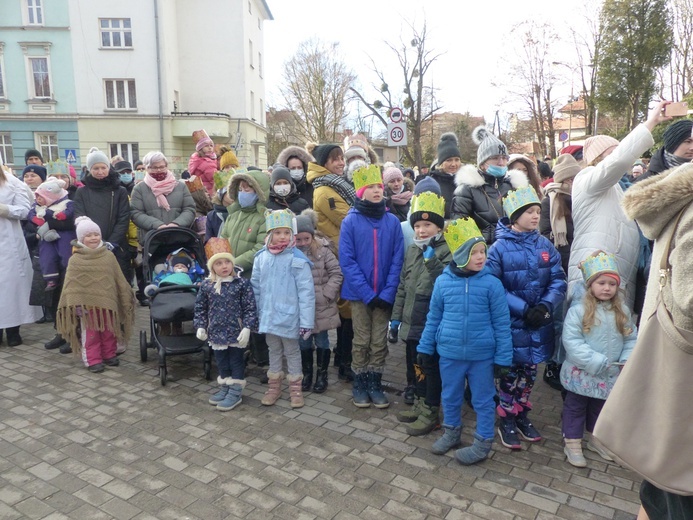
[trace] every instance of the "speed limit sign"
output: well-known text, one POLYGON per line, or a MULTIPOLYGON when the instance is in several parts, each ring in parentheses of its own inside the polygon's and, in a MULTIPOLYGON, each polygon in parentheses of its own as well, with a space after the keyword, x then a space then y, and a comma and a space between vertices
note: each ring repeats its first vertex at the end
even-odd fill
POLYGON ((388 124, 387 130, 388 134, 388 146, 392 147, 405 146, 407 145, 407 134, 406 123, 402 122, 397 123, 392 123, 388 124))

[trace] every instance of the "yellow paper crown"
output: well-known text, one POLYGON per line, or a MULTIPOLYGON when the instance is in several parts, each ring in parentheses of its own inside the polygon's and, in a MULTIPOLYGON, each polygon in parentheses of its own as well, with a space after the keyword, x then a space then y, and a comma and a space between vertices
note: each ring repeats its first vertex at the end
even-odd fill
POLYGON ((265 213, 266 229, 268 232, 274 229, 283 227, 291 229, 295 232, 295 216, 288 208, 283 210, 268 211, 265 213))
POLYGON ((366 186, 383 183, 381 171, 377 165, 368 165, 370 166, 363 167, 356 170, 353 175, 353 180, 355 189, 358 190, 366 186))
POLYGON ((503 200, 503 208, 507 216, 510 217, 519 209, 532 204, 540 204, 540 200, 534 188, 530 186, 526 186, 508 192, 508 193, 503 200))
POLYGON ((466 242, 471 239, 479 237, 483 238, 483 236, 474 220, 468 217, 463 217, 449 223, 444 233, 444 237, 452 254, 453 253, 466 242))
POLYGON ((419 212, 425 212, 434 213, 442 217, 445 215, 445 199, 433 192, 424 192, 411 198, 411 214, 419 212))

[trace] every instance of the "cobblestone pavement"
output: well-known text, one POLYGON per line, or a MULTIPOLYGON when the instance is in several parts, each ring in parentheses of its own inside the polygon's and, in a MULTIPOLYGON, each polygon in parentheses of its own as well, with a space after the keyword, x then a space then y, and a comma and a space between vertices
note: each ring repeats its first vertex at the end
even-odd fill
MULTIPOLYGON (((421 438, 409 437, 394 415, 404 406, 400 394, 404 383, 403 344, 392 346, 385 379, 392 406, 387 410, 357 409, 350 403, 350 386, 337 380, 335 368, 330 368, 330 385, 325 395, 307 394, 305 408, 290 410, 287 390, 274 408, 259 404, 264 388, 258 381, 260 369, 251 369, 242 406, 222 414, 206 403, 212 385, 203 379, 201 355, 169 358, 169 382, 161 386, 153 350, 147 363, 140 362, 137 333, 148 326, 148 309, 138 309, 138 327, 120 366, 99 374, 88 373, 72 356, 44 350, 43 345, 54 333, 48 324, 21 327, 25 345, 16 348, 0 347, 0 519, 237 519, 447 519, 633 519, 638 511, 638 478, 587 450, 588 468, 576 469, 564 461, 560 435, 561 396, 539 380, 535 388, 533 420, 546 439, 513 454, 496 442, 490 459, 474 467, 460 467, 452 456, 435 456, 428 450, 440 431, 421 438)), ((465 408, 463 441, 470 443, 474 413, 465 408)))

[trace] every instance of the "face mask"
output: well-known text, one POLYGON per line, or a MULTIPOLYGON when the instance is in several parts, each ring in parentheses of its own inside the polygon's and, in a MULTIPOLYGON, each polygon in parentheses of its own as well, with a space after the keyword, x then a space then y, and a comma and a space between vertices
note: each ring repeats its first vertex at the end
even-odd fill
POLYGON ((134 173, 134 177, 136 181, 141 181, 144 179, 146 172, 143 170, 138 170, 134 173))
POLYGON ((120 174, 120 177, 121 183, 126 184, 128 184, 132 182, 133 180, 133 175, 130 173, 123 173, 125 174, 120 174))
POLYGON ((487 171, 485 172, 497 178, 501 178, 505 176, 508 170, 507 166, 500 167, 500 166, 493 165, 489 165, 487 171))
POLYGON ((241 207, 245 208, 252 206, 257 202, 258 198, 257 194, 252 192, 244 192, 238 191, 238 201, 241 207))
POLYGON ((304 175, 304 170, 302 169, 291 169, 290 172, 291 178, 295 181, 299 181, 303 179, 304 175))
POLYGON ((275 184, 274 190, 275 194, 281 197, 285 197, 289 194, 291 190, 291 186, 289 185, 280 185, 276 186, 275 184))
POLYGON ((167 172, 163 171, 165 172, 160 172, 150 173, 149 175, 159 182, 164 180, 166 178, 167 174, 167 172))

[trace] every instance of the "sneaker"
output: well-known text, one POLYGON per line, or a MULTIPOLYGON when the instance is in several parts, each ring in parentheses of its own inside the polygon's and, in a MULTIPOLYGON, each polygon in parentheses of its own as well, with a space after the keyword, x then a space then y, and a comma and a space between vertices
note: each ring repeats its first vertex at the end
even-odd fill
POLYGON ((422 398, 420 408, 420 413, 416 420, 406 426, 406 433, 412 436, 419 436, 427 434, 432 431, 440 428, 439 407, 426 405, 422 398))
POLYGON ((598 454, 601 458, 609 462, 613 462, 613 458, 597 444, 592 441, 592 436, 588 433, 587 442, 586 446, 588 450, 598 454))
POLYGON ((56 334, 53 339, 44 344, 44 348, 48 350, 52 350, 58 348, 68 342, 59 334, 56 334))
POLYGON ((108 359, 104 359, 103 363, 107 366, 113 367, 118 366, 119 366, 119 359, 116 357, 115 357, 108 359))
POLYGON ((565 443, 564 450, 568 462, 575 467, 587 467, 587 462, 584 456, 582 448, 582 439, 572 439, 564 438, 565 443))
POLYGON ((522 412, 518 413, 515 421, 517 431, 522 438, 527 441, 532 442, 537 442, 541 440, 541 435, 536 429, 528 418, 527 415, 527 410, 522 412))
POLYGON ((103 363, 97 363, 99 364, 92 365, 88 367, 88 370, 93 373, 99 373, 104 372, 105 368, 103 363))
POLYGON ((511 449, 521 449, 521 445, 515 422, 515 416, 509 415, 505 417, 501 417, 501 421, 497 431, 499 435, 501 443, 504 446, 511 449))
POLYGON ((65 342, 67 343, 65 343, 59 347, 59 352, 62 354, 69 354, 73 352, 70 343, 65 342))
POLYGON ((413 385, 407 385, 404 390, 403 395, 403 400, 405 404, 409 405, 413 405, 416 399, 416 387, 413 385))

